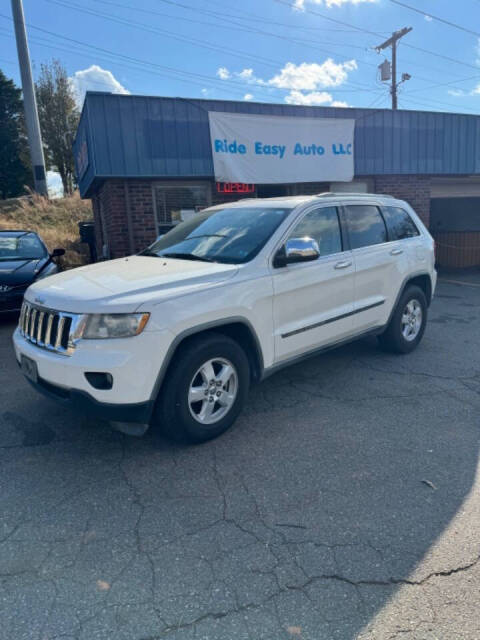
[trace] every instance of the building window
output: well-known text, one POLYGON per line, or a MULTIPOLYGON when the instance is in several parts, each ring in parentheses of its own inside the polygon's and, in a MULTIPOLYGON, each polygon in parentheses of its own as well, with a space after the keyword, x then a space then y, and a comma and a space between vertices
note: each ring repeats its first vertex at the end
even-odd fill
POLYGON ((154 188, 155 205, 158 225, 160 227, 167 225, 174 225, 193 216, 197 212, 209 206, 210 202, 210 185, 161 185, 154 188))

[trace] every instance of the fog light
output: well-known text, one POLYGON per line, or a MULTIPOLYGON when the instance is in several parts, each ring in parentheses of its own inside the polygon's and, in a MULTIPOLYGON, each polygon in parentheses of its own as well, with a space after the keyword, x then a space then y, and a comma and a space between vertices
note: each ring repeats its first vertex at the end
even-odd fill
POLYGON ((110 390, 113 385, 113 378, 111 374, 106 372, 86 372, 85 376, 90 385, 99 390, 110 390))

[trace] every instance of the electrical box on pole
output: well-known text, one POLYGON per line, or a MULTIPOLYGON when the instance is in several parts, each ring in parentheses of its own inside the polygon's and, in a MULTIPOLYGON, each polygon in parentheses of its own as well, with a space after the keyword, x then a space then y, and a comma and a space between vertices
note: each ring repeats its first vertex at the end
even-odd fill
POLYGON ((391 79, 391 66, 390 61, 386 60, 382 63, 378 66, 378 67, 380 71, 380 78, 382 82, 390 81, 391 79))

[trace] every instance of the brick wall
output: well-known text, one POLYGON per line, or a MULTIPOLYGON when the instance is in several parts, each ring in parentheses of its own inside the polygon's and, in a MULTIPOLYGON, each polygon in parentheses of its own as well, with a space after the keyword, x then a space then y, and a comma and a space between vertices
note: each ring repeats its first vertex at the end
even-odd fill
POLYGON ((408 202, 416 212, 427 227, 429 226, 430 210, 430 188, 431 180, 430 176, 409 175, 405 176, 401 175, 394 175, 390 176, 377 176, 374 178, 375 184, 375 192, 381 194, 388 194, 408 202))
POLYGON ((152 189, 152 183, 149 181, 127 181, 128 196, 132 229, 134 252, 138 252, 142 250, 154 241, 157 235, 154 212, 152 189))
POLYGON ((116 258, 140 251, 153 241, 156 236, 151 181, 144 181, 111 179, 105 181, 92 199, 98 256, 102 256, 103 245, 107 243, 108 257, 116 258))

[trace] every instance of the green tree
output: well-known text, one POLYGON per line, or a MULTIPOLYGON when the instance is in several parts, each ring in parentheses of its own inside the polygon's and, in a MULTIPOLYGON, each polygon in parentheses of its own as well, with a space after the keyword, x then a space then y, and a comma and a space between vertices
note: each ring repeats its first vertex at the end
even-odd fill
POLYGON ((6 77, 0 69, 0 195, 2 199, 23 195, 26 186, 33 187, 33 178, 28 157, 28 150, 24 127, 23 102, 20 89, 15 86, 14 82, 6 77))
POLYGON ((75 185, 74 162, 72 146, 80 115, 76 103, 74 93, 65 68, 58 60, 53 60, 51 64, 42 64, 40 75, 36 84, 36 90, 38 109, 47 166, 60 174, 63 186, 64 195, 70 195, 73 191, 75 185))

